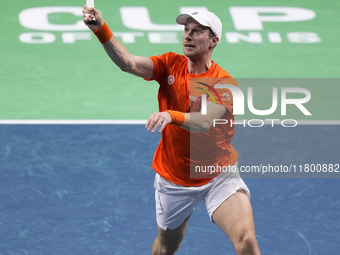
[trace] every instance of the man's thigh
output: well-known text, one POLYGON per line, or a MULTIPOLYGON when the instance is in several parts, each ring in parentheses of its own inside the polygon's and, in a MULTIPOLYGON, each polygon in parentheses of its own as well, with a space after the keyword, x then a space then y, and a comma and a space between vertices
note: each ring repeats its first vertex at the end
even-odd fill
POLYGON ((239 176, 238 174, 233 174, 231 175, 227 173, 226 174, 222 173, 217 177, 209 184, 210 186, 208 190, 204 196, 204 202, 206 206, 209 216, 214 223, 213 217, 212 217, 214 213, 227 199, 233 195, 239 190, 243 190, 247 197, 249 201, 250 197, 250 192, 247 186, 244 182, 239 176))
POLYGON ((178 228, 192 213, 200 199, 197 192, 195 187, 185 187, 178 185, 172 183, 168 181, 156 174, 154 186, 156 188, 155 192, 156 210, 156 217, 158 226, 164 231, 171 230, 178 228))
POLYGON ((155 246, 153 248, 156 255, 157 253, 157 248, 159 253, 160 250, 166 251, 171 254, 176 252, 180 246, 183 240, 186 233, 187 226, 191 215, 189 215, 184 221, 181 225, 174 229, 170 229, 164 230, 158 226, 158 236, 155 242, 159 242, 153 245, 155 246))
POLYGON ((255 229, 254 224, 253 213, 250 201, 248 197, 243 190, 240 190, 231 196, 220 205, 212 215, 214 221, 228 236, 233 244, 237 243, 242 238, 247 235, 255 239, 255 229))

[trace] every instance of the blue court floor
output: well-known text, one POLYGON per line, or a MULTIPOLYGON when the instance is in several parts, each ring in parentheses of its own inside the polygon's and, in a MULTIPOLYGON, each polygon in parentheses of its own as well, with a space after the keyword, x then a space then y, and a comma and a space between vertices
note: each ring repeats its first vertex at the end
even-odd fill
MULTIPOLYGON (((151 167, 153 154, 160 137, 159 133, 152 135, 146 131, 143 125, 0 125, 0 255, 87 255, 150 254, 151 246, 156 235, 153 180, 155 174, 151 167)), ((340 250, 340 179, 322 178, 246 178, 245 181, 251 191, 258 242, 263 255, 337 255, 340 250)), ((238 128, 232 143, 240 154, 239 165, 266 164, 336 164, 340 164, 340 126, 298 126, 294 128, 272 127, 259 128, 238 128)), ((228 254, 235 254, 231 243, 219 228, 210 220, 202 203, 190 219, 186 238, 177 255, 202 254, 207 255, 228 254)))

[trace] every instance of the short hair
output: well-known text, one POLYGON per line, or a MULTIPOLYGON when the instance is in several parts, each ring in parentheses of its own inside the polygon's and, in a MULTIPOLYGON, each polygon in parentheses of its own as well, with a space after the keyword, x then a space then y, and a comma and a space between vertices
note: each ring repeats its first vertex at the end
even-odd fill
MULTIPOLYGON (((213 32, 209 26, 209 38, 217 37, 213 32)), ((216 44, 213 49, 218 45, 216 44)))
POLYGON ((209 26, 209 36, 210 38, 215 37, 217 36, 213 33, 213 32, 209 26))

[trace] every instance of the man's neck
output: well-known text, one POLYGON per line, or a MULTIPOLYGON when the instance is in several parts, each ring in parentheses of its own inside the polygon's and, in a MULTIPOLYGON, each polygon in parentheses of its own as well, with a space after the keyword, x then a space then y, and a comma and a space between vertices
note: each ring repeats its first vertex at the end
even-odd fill
POLYGON ((207 71, 211 67, 212 63, 211 59, 202 60, 198 61, 199 60, 191 59, 189 57, 188 62, 188 73, 193 74, 201 74, 207 71))

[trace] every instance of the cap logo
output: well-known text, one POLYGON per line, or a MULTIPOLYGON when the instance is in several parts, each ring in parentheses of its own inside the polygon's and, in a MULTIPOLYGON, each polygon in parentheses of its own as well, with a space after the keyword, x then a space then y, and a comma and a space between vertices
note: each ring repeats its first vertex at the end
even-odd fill
POLYGON ((192 15, 197 15, 199 13, 197 12, 193 12, 192 15))

